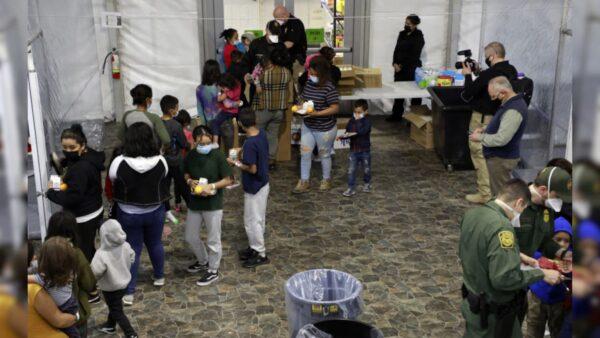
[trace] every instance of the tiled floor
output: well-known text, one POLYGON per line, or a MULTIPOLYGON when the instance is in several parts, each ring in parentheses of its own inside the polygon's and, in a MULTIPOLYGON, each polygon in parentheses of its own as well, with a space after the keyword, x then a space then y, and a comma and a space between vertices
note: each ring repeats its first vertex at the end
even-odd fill
MULTIPOLYGON (((326 193, 313 192, 298 196, 290 193, 298 177, 298 162, 292 161, 281 165, 271 176, 271 190, 267 219, 267 245, 272 264, 249 270, 242 268, 237 259, 236 249, 247 246, 242 220, 243 201, 241 189, 226 193, 222 239, 224 249, 220 282, 207 287, 195 286, 196 276, 186 272, 185 268, 193 259, 183 239, 183 225, 174 226, 173 233, 166 242, 166 285, 160 289, 151 285, 151 266, 144 252, 134 306, 125 310, 141 337, 288 337, 283 284, 293 273, 314 268, 333 268, 351 273, 364 283, 365 310, 359 319, 380 328, 386 337, 459 337, 463 331, 459 307, 461 275, 457 254, 459 232, 458 220, 469 205, 462 198, 475 184, 473 172, 446 172, 433 152, 424 150, 410 140, 406 129, 375 118, 375 127, 372 135, 374 190, 371 194, 360 193, 349 199, 341 196, 346 180, 347 150, 338 152, 334 161, 334 189, 326 193)), ((105 319, 106 307, 101 304, 94 306, 89 325, 90 331, 105 319)), ((313 167, 313 188, 318 185, 319 164, 313 167)))

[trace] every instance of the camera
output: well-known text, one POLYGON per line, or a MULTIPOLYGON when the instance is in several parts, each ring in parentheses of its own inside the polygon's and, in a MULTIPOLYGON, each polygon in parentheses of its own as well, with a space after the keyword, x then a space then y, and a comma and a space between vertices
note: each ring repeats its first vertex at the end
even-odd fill
POLYGON ((465 49, 467 50, 462 50, 457 53, 457 55, 466 57, 465 58, 465 60, 461 62, 456 62, 455 67, 457 69, 462 69, 463 67, 463 63, 467 64, 475 73, 478 69, 478 67, 476 61, 471 58, 473 52, 469 49, 465 49))

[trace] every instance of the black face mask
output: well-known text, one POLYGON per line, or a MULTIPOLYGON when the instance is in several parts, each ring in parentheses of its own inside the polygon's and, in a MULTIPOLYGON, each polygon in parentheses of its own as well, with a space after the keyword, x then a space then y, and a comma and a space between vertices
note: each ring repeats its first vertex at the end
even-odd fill
POLYGON ((488 67, 491 67, 492 66, 491 62, 489 58, 487 58, 486 57, 485 62, 488 67))
POLYGON ((404 27, 404 31, 408 31, 407 32, 411 31, 411 30, 410 26, 406 25, 404 27))
POLYGON ((79 160, 80 156, 78 152, 76 151, 63 151, 65 158, 68 162, 75 162, 79 160))

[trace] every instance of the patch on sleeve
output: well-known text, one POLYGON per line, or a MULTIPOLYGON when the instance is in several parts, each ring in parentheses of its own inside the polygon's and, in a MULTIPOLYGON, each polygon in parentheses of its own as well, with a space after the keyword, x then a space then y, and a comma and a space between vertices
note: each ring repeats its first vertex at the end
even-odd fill
POLYGON ((545 223, 548 223, 550 220, 550 215, 548 209, 545 209, 543 215, 543 219, 545 223))
POLYGON ((514 236, 512 232, 510 231, 502 231, 498 233, 499 240, 502 248, 507 249, 514 248, 514 236))

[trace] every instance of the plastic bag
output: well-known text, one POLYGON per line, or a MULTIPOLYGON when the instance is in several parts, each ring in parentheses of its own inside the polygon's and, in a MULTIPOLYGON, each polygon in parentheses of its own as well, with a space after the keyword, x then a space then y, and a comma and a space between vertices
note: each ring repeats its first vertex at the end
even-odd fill
POLYGON ((333 338, 333 336, 316 328, 313 324, 309 324, 301 328, 296 336, 296 338, 333 338))

